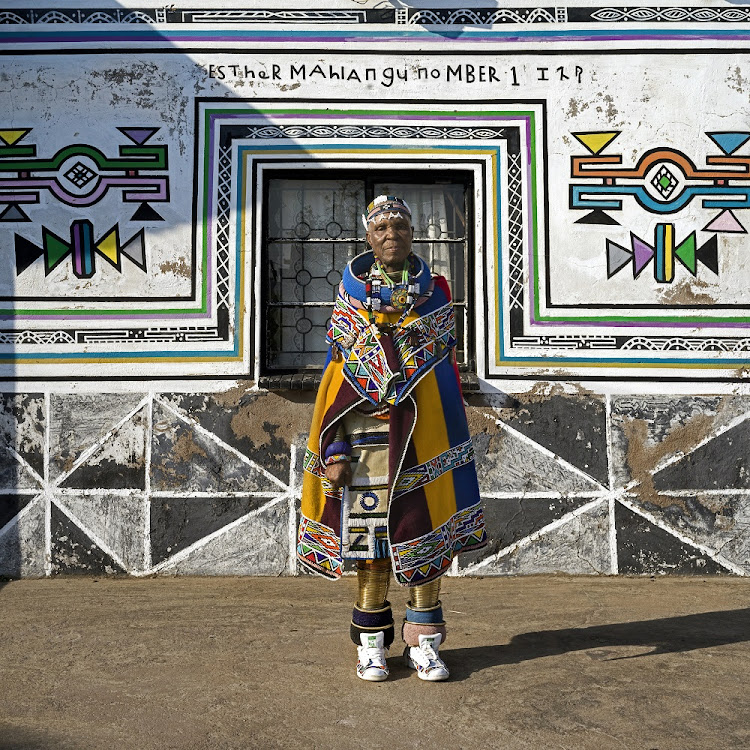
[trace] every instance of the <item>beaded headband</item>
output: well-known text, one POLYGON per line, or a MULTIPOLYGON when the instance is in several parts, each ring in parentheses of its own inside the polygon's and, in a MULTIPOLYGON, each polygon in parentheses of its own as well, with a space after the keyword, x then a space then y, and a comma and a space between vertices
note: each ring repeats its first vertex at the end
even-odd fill
POLYGON ((368 205, 366 213, 362 215, 362 220, 365 230, 368 231, 368 225, 373 222, 378 218, 385 214, 385 218, 394 218, 399 217, 406 218, 411 222, 411 209, 404 199, 392 196, 381 195, 377 197, 368 205))

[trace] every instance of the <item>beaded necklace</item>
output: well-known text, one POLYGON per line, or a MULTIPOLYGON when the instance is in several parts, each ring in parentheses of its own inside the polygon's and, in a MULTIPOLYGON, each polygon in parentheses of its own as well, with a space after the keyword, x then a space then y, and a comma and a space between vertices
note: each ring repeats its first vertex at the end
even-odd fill
POLYGON ((387 273, 378 259, 371 267, 365 281, 366 305, 370 324, 375 323, 375 312, 380 310, 383 303, 382 296, 382 287, 387 286, 390 291, 390 306, 402 311, 401 315, 396 324, 383 324, 377 325, 382 332, 390 332, 400 328, 403 322, 415 303, 417 298, 418 286, 415 279, 410 272, 410 260, 407 256, 401 274, 401 283, 397 284, 387 273))
MULTIPOLYGON (((380 260, 378 258, 374 265, 381 278, 385 281, 387 285, 393 289, 396 283, 390 274, 385 269, 382 265, 380 260)), ((409 279, 409 263, 407 258, 401 272, 401 285, 408 285, 409 279)))

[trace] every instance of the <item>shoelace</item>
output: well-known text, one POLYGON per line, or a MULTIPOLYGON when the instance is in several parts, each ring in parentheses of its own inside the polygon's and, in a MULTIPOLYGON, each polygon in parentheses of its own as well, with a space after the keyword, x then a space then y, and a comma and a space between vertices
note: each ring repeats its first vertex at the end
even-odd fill
POLYGON ((366 648, 364 651, 364 655, 366 656, 367 662, 375 662, 377 666, 381 666, 385 664, 385 655, 384 650, 376 648, 366 648))
POLYGON ((439 657, 432 646, 426 643, 421 649, 422 653, 426 656, 429 661, 429 664, 439 661, 439 657))

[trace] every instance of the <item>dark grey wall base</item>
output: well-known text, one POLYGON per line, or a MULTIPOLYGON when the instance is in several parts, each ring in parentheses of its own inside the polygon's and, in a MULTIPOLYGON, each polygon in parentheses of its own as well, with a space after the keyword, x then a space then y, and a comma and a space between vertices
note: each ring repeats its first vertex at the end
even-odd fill
MULTIPOLYGON (((110 575, 123 574, 298 575, 293 553, 305 437, 312 410, 312 394, 237 391, 226 394, 2 394, 0 403, 0 576, 21 577, 67 574, 110 575)), ((750 478, 746 458, 750 441, 750 400, 743 397, 678 397, 569 395, 498 397, 471 395, 468 410, 491 544, 484 550, 466 555, 455 563, 452 574, 497 575, 560 572, 579 574, 746 574, 750 572, 750 478)))

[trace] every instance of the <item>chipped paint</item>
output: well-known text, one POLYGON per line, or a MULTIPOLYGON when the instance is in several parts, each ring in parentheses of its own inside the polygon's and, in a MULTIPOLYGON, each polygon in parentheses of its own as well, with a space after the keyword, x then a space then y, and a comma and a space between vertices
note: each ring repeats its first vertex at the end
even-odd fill
POLYGON ((666 497, 658 492, 654 485, 654 471, 665 458, 688 454, 709 435, 713 426, 713 419, 708 415, 694 415, 685 424, 674 427, 658 444, 651 443, 648 438, 648 423, 641 419, 625 419, 623 425, 628 447, 626 461, 632 477, 635 488, 641 500, 663 507, 675 504, 685 509, 684 503, 678 498, 666 497))
POLYGON ((688 280, 686 279, 679 282, 672 287, 663 289, 661 293, 664 304, 701 305, 710 306, 716 304, 715 297, 705 290, 710 290, 712 286, 707 282, 696 279, 688 280))
POLYGON ((159 270, 163 273, 171 273, 186 278, 190 278, 191 274, 190 268, 183 258, 179 260, 169 261, 159 264, 159 270))

